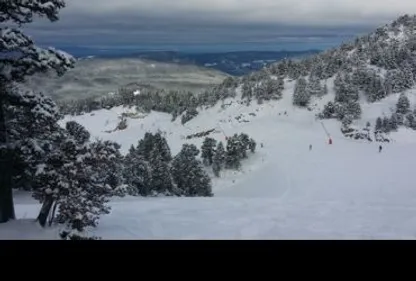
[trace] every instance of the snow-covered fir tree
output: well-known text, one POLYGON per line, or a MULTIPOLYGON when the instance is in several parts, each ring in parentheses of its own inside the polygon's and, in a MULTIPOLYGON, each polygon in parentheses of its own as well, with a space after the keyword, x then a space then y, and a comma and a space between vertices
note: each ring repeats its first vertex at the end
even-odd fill
POLYGON ((172 177, 178 189, 186 196, 194 197, 197 196, 213 196, 211 183, 211 179, 209 177, 206 173, 200 161, 195 158, 199 153, 199 151, 195 145, 189 144, 184 144, 181 150, 174 158, 172 162, 171 169, 172 177))
POLYGON ((143 196, 147 196, 151 194, 151 169, 149 164, 142 155, 138 153, 136 149, 132 146, 129 151, 129 153, 125 156, 124 163, 123 175, 124 181, 128 188, 127 193, 131 195, 135 195, 139 194, 143 196))
POLYGON ((74 136, 69 134, 61 144, 60 149, 52 152, 48 157, 43 169, 38 172, 37 179, 38 183, 41 188, 36 189, 33 196, 43 204, 38 217, 39 222, 43 225, 46 223, 46 218, 50 216, 50 222, 56 222, 66 226, 65 233, 70 233, 71 231, 80 232, 89 227, 96 227, 100 215, 109 213, 110 208, 107 204, 110 198, 113 194, 113 189, 108 183, 108 177, 103 175, 110 174, 115 171, 110 171, 111 163, 117 156, 117 152, 118 146, 108 142, 91 143, 87 140, 82 142, 74 136), (54 215, 57 208, 57 216, 54 215))
POLYGON ((397 131, 398 127, 398 118, 396 113, 393 113, 390 119, 390 127, 392 131, 397 131))
POLYGON ((236 134, 227 139, 226 150, 225 163, 225 167, 231 169, 238 169, 242 166, 240 161, 242 157, 242 147, 243 147, 239 138, 237 134, 236 134))
POLYGON ((152 150, 156 150, 160 153, 162 160, 166 162, 170 162, 172 159, 171 151, 169 146, 165 137, 164 138, 160 132, 157 132, 157 133, 153 135, 153 142, 152 150))
POLYGON ((225 156, 225 151, 223 143, 220 141, 217 146, 213 157, 213 162, 212 166, 213 170, 215 176, 219 177, 220 173, 220 171, 224 168, 225 156))
POLYGON ((381 118, 382 117, 378 117, 376 120, 375 131, 377 132, 381 132, 383 128, 383 122, 381 118))
POLYGON ((212 165, 213 161, 213 157, 215 152, 216 142, 216 140, 212 138, 206 137, 201 147, 201 158, 203 159, 203 163, 208 166, 212 165))
POLYGON ((307 80, 302 77, 296 81, 293 97, 293 104, 298 106, 305 107, 309 104, 310 99, 310 95, 308 91, 307 90, 307 80))
POLYGON ((250 138, 250 140, 248 144, 248 147, 252 153, 255 153, 257 144, 255 140, 252 138, 250 138))
POLYGON ((396 105, 396 112, 401 114, 405 114, 409 112, 410 104, 408 97, 404 94, 402 94, 404 93, 400 94, 398 101, 396 105))
POLYGON ((156 194, 172 195, 175 194, 175 188, 171 176, 169 164, 164 160, 159 150, 153 148, 151 155, 151 159, 149 163, 151 171, 151 177, 150 186, 152 191, 156 194))
POLYGON ((34 109, 38 107, 41 102, 38 95, 30 91, 22 91, 14 87, 16 82, 22 82, 29 76, 39 72, 53 71, 61 76, 65 71, 73 66, 75 60, 66 53, 53 49, 42 49, 36 46, 33 40, 14 26, 23 26, 32 22, 34 17, 38 16, 47 18, 51 22, 58 20, 58 16, 59 10, 65 7, 65 2, 61 0, 33 0, 31 1, 2 1, 0 8, 0 23, 2 24, 0 28, 0 160, 0 187, 0 223, 6 222, 15 217, 12 193, 12 179, 13 175, 12 168, 13 143, 10 143, 7 137, 8 126, 5 109, 10 106, 34 109))
POLYGON ((321 84, 321 80, 319 78, 315 76, 311 76, 310 78, 309 76, 309 81, 307 85, 306 90, 309 94, 311 96, 322 96, 326 94, 324 89, 321 84))
POLYGON ((389 133, 391 130, 391 124, 390 120, 386 115, 383 119, 383 130, 385 133, 389 133))

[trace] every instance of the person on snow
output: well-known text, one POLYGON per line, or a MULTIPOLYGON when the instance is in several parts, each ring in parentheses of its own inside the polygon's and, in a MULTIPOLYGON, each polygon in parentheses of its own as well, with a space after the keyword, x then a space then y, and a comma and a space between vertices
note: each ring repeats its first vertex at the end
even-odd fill
POLYGON ((379 148, 379 152, 380 154, 382 150, 382 146, 380 144, 379 148))
POLYGON ((312 148, 312 144, 309 145, 309 149, 311 152, 312 148))

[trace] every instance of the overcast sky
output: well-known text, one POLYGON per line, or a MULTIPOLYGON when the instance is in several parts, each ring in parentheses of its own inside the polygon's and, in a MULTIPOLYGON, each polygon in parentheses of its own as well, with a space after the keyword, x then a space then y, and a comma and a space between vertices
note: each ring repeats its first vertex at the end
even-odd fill
POLYGON ((255 43, 287 42, 291 41, 296 42, 303 38, 309 42, 321 42, 337 41, 372 30, 376 27, 390 22, 401 15, 416 13, 416 1, 406 0, 67 0, 67 7, 61 11, 60 21, 52 24, 44 21, 33 24, 29 31, 38 42, 49 44, 70 44, 84 46, 94 45, 111 46, 150 44, 162 44, 255 43))

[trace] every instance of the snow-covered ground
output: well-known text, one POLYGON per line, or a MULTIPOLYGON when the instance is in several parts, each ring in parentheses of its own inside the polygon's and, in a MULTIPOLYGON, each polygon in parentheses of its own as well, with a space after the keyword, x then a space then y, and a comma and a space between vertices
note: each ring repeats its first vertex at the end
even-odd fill
MULTIPOLYGON (((378 152, 378 144, 344 138, 339 129, 339 123, 332 121, 323 121, 333 140, 331 146, 321 123, 314 118, 315 112, 291 107, 291 93, 294 84, 286 84, 284 98, 280 101, 248 106, 239 104, 234 100, 228 100, 223 104, 233 103, 223 110, 220 105, 202 112, 194 119, 182 126, 179 119, 172 123, 170 115, 153 112, 144 117, 128 119, 127 130, 106 133, 116 127, 119 115, 127 109, 120 108, 98 111, 78 117, 69 117, 65 120, 76 120, 85 126, 95 137, 117 141, 121 144, 123 153, 143 136, 146 131, 160 130, 165 132, 173 154, 177 153, 185 142, 201 145, 202 139, 184 140, 185 135, 216 128, 217 132, 210 136, 225 142, 225 135, 244 132, 258 141, 257 152, 243 163, 241 172, 226 171, 219 179, 213 178, 214 198, 117 198, 112 201, 112 213, 102 217, 94 234, 106 239, 321 239, 370 239, 401 238, 412 239, 416 237, 416 187, 413 176, 413 157, 416 153, 416 132, 403 129, 393 135, 394 142, 384 145, 382 153, 378 152), (242 115, 240 122, 234 117, 242 115), (310 143, 314 148, 309 151, 310 143)), ((33 221, 40 206, 26 195, 18 192, 15 197, 17 217, 23 219, 0 226, 0 239, 44 239, 57 238, 57 231, 53 229, 42 230, 33 221)), ((366 106, 362 122, 371 121, 373 125, 375 118, 397 101, 397 95, 394 100, 366 106)), ((329 97, 313 103, 320 109, 329 97)))

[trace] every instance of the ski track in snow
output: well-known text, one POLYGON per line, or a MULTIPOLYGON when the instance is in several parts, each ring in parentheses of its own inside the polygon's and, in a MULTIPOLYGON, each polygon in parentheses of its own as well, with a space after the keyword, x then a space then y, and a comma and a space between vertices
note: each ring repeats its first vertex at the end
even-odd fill
MULTIPOLYGON (((142 119, 128 119, 127 130, 110 133, 104 132, 116 128, 118 115, 127 110, 120 107, 65 119, 78 121, 88 129, 94 137, 117 141, 121 144, 123 154, 148 131, 154 132, 159 129, 165 132, 173 154, 177 153, 184 142, 193 143, 200 147, 203 139, 184 140, 183 136, 214 128, 219 131, 211 136, 226 143, 223 132, 228 135, 245 132, 257 141, 257 151, 242 162, 242 171, 223 171, 221 178, 213 178, 213 189, 215 196, 211 198, 116 198, 111 202, 112 210, 110 214, 102 216, 100 223, 93 233, 105 239, 360 239, 414 239, 416 234, 416 189, 413 177, 413 163, 415 132, 403 129, 393 135, 395 142, 384 145, 383 153, 378 153, 378 144, 347 139, 342 136, 338 122, 329 120, 323 121, 335 143, 328 145, 328 138, 319 121, 314 120, 314 114, 331 98, 332 92, 320 100, 316 100, 317 109, 311 112, 291 106, 291 93, 294 83, 286 83, 283 100, 258 105, 254 103, 248 107, 239 104, 234 100, 226 100, 223 104, 233 103, 223 111, 219 105, 202 112, 194 119, 182 126, 179 118, 173 123, 169 114, 152 112, 142 119), (240 123, 233 118, 241 114, 249 123, 240 123), (314 146, 309 152, 309 144, 314 146)), ((22 219, 0 226, 0 239, 57 239, 57 229, 42 230, 33 221, 41 207, 23 192, 15 195, 17 217, 22 219)), ((372 122, 383 112, 387 112, 398 96, 393 96, 380 103, 366 105, 361 123, 372 122)))

